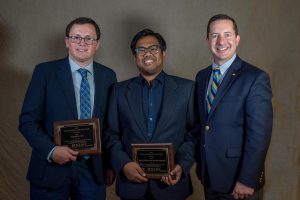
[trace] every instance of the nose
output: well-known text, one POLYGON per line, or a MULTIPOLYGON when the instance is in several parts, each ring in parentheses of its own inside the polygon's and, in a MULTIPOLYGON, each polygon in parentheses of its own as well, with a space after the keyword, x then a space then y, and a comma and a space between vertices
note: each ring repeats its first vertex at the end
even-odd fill
POLYGON ((225 37, 221 35, 220 35, 217 40, 217 43, 220 44, 224 44, 225 40, 225 37))
POLYGON ((144 55, 145 56, 152 55, 150 51, 150 49, 146 49, 146 51, 144 55))
POLYGON ((83 38, 81 38, 80 42, 77 44, 82 45, 86 45, 85 39, 83 38))

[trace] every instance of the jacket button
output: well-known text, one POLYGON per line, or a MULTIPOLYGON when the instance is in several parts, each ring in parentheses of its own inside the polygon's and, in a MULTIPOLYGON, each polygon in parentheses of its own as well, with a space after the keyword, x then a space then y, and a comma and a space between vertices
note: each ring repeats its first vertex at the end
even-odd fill
POLYGON ((205 127, 206 132, 207 131, 211 128, 207 125, 205 127))

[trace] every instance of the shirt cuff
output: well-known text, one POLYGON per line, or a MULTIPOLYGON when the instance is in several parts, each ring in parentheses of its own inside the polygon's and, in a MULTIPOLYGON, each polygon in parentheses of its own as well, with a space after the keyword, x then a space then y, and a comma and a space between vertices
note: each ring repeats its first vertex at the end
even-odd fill
POLYGON ((52 154, 54 150, 56 147, 54 147, 49 153, 47 157, 48 162, 52 162, 52 157, 51 159, 52 155, 52 154))

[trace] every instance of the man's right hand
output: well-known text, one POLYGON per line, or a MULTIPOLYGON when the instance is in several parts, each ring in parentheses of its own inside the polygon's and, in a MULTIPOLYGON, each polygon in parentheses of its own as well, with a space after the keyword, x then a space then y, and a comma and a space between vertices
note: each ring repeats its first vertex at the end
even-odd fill
POLYGON ((146 182, 149 180, 146 178, 146 174, 144 172, 137 163, 133 162, 129 162, 123 167, 123 171, 125 175, 129 181, 141 183, 146 182))
POLYGON ((62 146, 56 146, 53 151, 51 157, 52 160, 57 163, 61 165, 66 163, 70 161, 75 161, 77 159, 78 153, 78 152, 73 150, 68 147, 62 146))

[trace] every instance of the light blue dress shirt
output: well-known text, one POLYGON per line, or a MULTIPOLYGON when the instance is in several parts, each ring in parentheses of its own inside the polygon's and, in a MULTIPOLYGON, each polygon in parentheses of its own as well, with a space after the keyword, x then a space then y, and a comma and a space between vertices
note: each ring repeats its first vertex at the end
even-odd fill
MULTIPOLYGON (((74 89, 75 93, 76 103, 77 108, 78 120, 80 117, 80 89, 81 81, 82 77, 78 70, 78 69, 82 68, 77 64, 69 57, 69 61, 71 69, 73 81, 74 89)), ((91 63, 85 67, 84 68, 88 70, 87 77, 90 86, 91 108, 91 112, 92 110, 91 116, 92 116, 94 105, 94 98, 95 88, 94 79, 93 66, 93 62, 91 63)))
MULTIPOLYGON (((80 118, 80 86, 82 77, 78 70, 78 69, 82 68, 77 64, 75 63, 69 55, 69 60, 72 76, 75 94, 78 119, 80 118)), ((93 113, 94 103, 94 98, 95 88, 94 79, 93 66, 93 62, 84 67, 84 68, 88 70, 87 77, 90 86, 91 108, 91 117, 93 113)), ((51 156, 55 148, 55 146, 49 153, 47 157, 48 162, 52 162, 51 160, 51 156)))
MULTIPOLYGON (((222 81, 226 74, 226 73, 231 65, 235 59, 236 58, 236 54, 234 54, 231 59, 230 59, 222 65, 220 67, 219 65, 221 76, 220 74, 219 85, 220 85, 222 81)), ((207 90, 207 95, 209 90, 209 89, 211 86, 213 77, 213 69, 212 72, 210 78, 210 79, 207 90)), ((218 67, 214 62, 212 65, 212 69, 218 68, 216 67, 218 67)))

